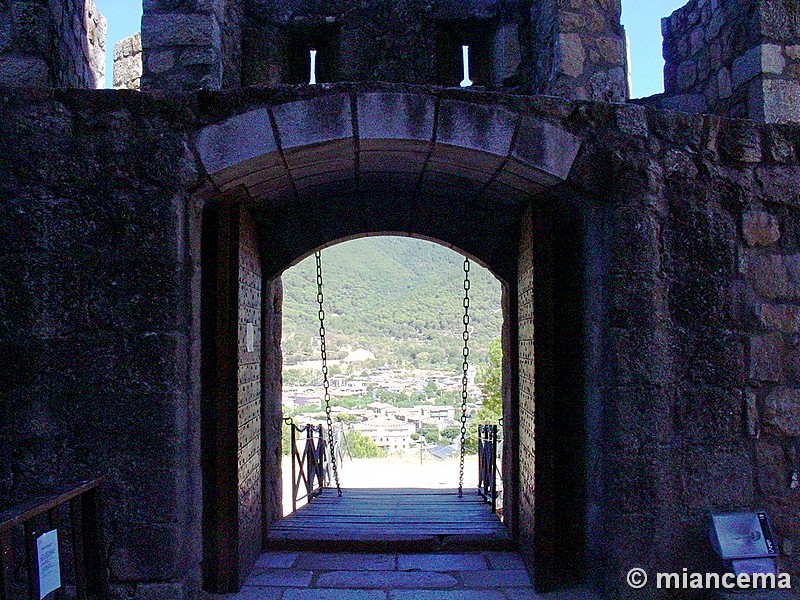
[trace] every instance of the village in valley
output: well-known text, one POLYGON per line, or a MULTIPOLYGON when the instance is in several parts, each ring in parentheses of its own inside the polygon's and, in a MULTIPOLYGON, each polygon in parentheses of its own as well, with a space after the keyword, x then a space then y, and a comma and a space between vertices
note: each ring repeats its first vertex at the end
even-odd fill
MULTIPOLYGON (((425 452, 439 459, 447 458, 459 448, 460 438, 462 376, 456 374, 383 365, 374 368, 375 356, 365 350, 357 350, 341 361, 330 361, 329 387, 331 399, 331 414, 335 424, 346 432, 344 452, 355 458, 369 458, 425 452), (360 439, 360 453, 351 446, 360 439), (366 443, 371 452, 364 450, 364 437, 371 441, 366 443)), ((298 426, 325 424, 326 418, 320 361, 310 361, 285 367, 282 401, 284 416, 291 416, 298 426), (311 383, 315 377, 318 383, 311 383)), ((471 365, 467 373, 468 387, 467 416, 471 418, 482 404, 482 392, 476 381, 477 368, 471 365)))

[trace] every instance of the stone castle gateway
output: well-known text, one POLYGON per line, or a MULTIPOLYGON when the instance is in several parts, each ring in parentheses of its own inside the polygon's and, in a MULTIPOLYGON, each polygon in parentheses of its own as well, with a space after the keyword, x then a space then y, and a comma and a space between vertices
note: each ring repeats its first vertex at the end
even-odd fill
POLYGON ((659 97, 628 103, 620 3, 609 0, 355 3, 274 3, 263 0, 147 1, 142 26, 143 92, 86 90, 101 80, 93 52, 103 20, 84 2, 0 0, 0 232, 0 340, 1 366, 0 496, 9 506, 60 483, 104 474, 109 567, 116 598, 197 598, 201 589, 232 590, 239 586, 261 549, 263 530, 280 512, 280 273, 319 247, 371 233, 399 233, 447 244, 487 266, 503 282, 506 511, 509 527, 542 591, 586 583, 610 598, 643 596, 628 589, 623 576, 633 566, 655 571, 712 571, 716 564, 705 533, 710 510, 763 507, 770 513, 781 547, 781 568, 800 578, 800 274, 799 119, 800 14, 794 0, 693 1, 665 21, 666 93, 659 97), (458 89, 461 43, 471 46, 476 88, 458 89), (312 45, 320 52, 319 86, 305 86, 305 56, 312 45), (256 346, 250 353, 242 341, 248 323, 255 324, 256 346))

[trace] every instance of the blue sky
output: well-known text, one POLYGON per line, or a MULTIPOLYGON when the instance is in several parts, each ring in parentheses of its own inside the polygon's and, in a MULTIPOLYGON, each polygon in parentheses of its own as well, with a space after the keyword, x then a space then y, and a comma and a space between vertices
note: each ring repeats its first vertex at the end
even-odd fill
MULTIPOLYGON (((630 42, 631 63, 633 88, 632 97, 644 97, 663 91, 663 60, 661 54, 661 38, 660 20, 687 2, 687 0, 623 0, 623 20, 630 42)), ((141 0, 94 0, 99 9, 108 19, 107 68, 107 85, 111 87, 112 75, 112 52, 114 42, 133 34, 140 29, 142 5, 141 0)))

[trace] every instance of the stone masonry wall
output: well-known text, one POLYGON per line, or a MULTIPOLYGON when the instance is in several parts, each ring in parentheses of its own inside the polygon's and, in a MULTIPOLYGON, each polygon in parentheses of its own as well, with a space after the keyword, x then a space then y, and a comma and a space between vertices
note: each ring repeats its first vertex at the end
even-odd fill
POLYGON ((243 67, 245 84, 308 83, 308 51, 314 45, 318 51, 318 82, 373 80, 442 85, 455 88, 462 79, 461 43, 471 45, 472 80, 479 86, 499 86, 508 81, 515 85, 522 83, 523 59, 521 47, 525 24, 520 16, 524 11, 519 0, 432 2, 419 0, 379 3, 361 1, 329 0, 322 2, 279 2, 275 0, 248 0, 246 4, 243 67), (295 73, 296 63, 303 65, 299 73, 295 73))
POLYGON ((533 82, 536 92, 573 99, 587 99, 618 102, 628 99, 627 64, 625 33, 620 23, 621 5, 619 0, 606 1, 596 0, 548 0, 534 4, 532 21, 533 51, 537 58, 534 64, 533 82))
POLYGON ((665 95, 661 106, 692 112, 710 112, 727 116, 748 118, 764 122, 797 122, 800 117, 800 15, 792 0, 773 0, 718 2, 707 0, 694 0, 663 21, 665 68, 665 95))
POLYGON ((0 395, 0 505, 6 507, 45 493, 54 487, 103 475, 104 522, 114 599, 189 597, 199 584, 199 523, 191 516, 197 514, 199 462, 192 449, 197 428, 190 415, 191 268, 186 257, 186 191, 198 173, 186 151, 189 140, 175 106, 149 102, 146 107, 108 94, 78 90, 5 90, 0 112, 0 228, 4 241, 0 250, 0 395))
POLYGON ((0 3, 0 84, 16 86, 51 86, 85 88, 104 88, 105 65, 106 19, 97 10, 92 0, 36 0, 32 1, 12 0, 6 3, 0 3))
POLYGON ((48 57, 51 44, 51 23, 47 4, 43 2, 23 2, 17 1, 0 3, 0 84, 5 85, 36 86, 48 86, 52 81, 48 57))
POLYGON ((462 2, 433 3, 417 0, 381 4, 378 10, 372 3, 335 0, 314 3, 265 0, 221 0, 205 5, 188 4, 179 9, 162 0, 148 4, 143 22, 144 70, 145 87, 156 89, 193 89, 308 82, 308 50, 317 49, 318 83, 345 81, 379 81, 457 86, 461 80, 461 44, 470 45, 471 76, 476 85, 486 87, 516 86, 525 93, 532 91, 571 98, 622 101, 628 96, 625 40, 620 21, 620 2, 549 0, 535 3, 523 0, 492 0, 480 3, 462 2))
POLYGON ((262 473, 262 370, 261 366, 262 328, 262 289, 261 266, 255 227, 246 210, 240 212, 239 251, 238 387, 239 421, 238 427, 239 447, 238 467, 239 471, 239 543, 241 577, 244 582, 261 549, 262 503, 261 477, 262 473))
POLYGON ((234 0, 213 0, 209 2, 193 1, 176 5, 168 0, 155 0, 146 4, 142 21, 142 43, 144 55, 142 88, 147 90, 154 89, 168 90, 219 89, 223 87, 239 87, 241 83, 239 72, 241 67, 240 48, 240 23, 241 3, 234 0))
MULTIPOLYGON (((772 518, 782 551, 780 566, 800 578, 800 491, 791 477, 797 466, 800 372, 797 359, 800 253, 800 127, 670 112, 624 104, 585 103, 479 92, 342 84, 314 92, 323 98, 384 92, 432 97, 526 116, 522 123, 545 123, 580 138, 580 149, 568 177, 553 193, 593 212, 597 236, 585 240, 596 256, 592 345, 602 353, 589 390, 601 412, 588 439, 603 497, 592 497, 595 538, 588 578, 613 598, 642 598, 623 583, 626 571, 635 566, 654 572, 706 571, 720 567, 707 541, 708 512, 764 506, 772 518)), ((297 101, 303 92, 289 87, 174 97, 63 90, 3 90, 0 111, 0 231, 4 236, 0 259, 0 497, 6 506, 62 483, 104 474, 109 563, 116 598, 193 599, 199 597, 198 473, 198 419, 192 403, 192 267, 188 249, 190 193, 208 181, 192 150, 198 128, 255 110, 239 127, 271 133, 270 104, 297 101)), ((520 347, 520 461, 521 513, 533 506, 531 460, 566 443, 558 438, 533 446, 531 348, 520 347)), ((520 341, 530 342, 528 266, 536 264, 522 206, 517 222, 524 233, 519 284, 520 341)), ((320 152, 352 152, 352 138, 293 148, 292 160, 320 152)), ((260 238, 262 257, 309 229, 301 218, 282 238, 260 238)), ((472 236, 459 211, 436 216, 454 235, 472 236)), ((222 129, 219 148, 240 134, 235 121, 222 129)), ((321 111, 313 131, 335 129, 321 111)), ((358 205, 366 233, 374 216, 358 205)), ((551 203, 546 193, 536 203, 551 203)))
POLYGON ((54 84, 63 87, 99 89, 105 87, 107 22, 105 17, 98 12, 93 0, 49 0, 48 4, 53 26, 54 35, 51 42, 57 57, 51 67, 54 84))
POLYGON ((113 51, 113 85, 114 89, 128 89, 139 90, 141 87, 141 79, 143 66, 142 61, 143 57, 142 50, 141 33, 136 34, 115 43, 113 51))

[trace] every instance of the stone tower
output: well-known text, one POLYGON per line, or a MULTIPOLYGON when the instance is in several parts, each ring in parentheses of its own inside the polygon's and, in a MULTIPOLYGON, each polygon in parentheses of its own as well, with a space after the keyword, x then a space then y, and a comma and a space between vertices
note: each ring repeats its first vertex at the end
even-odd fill
POLYGON ((461 78, 461 45, 470 45, 475 85, 490 88, 516 87, 534 93, 609 101, 624 101, 627 96, 625 37, 620 22, 621 1, 581 0, 504 0, 456 1, 404 0, 397 2, 344 1, 288 2, 257 0, 184 3, 177 10, 172 2, 157 0, 146 5, 142 35, 146 55, 142 88, 186 90, 201 87, 212 89, 308 82, 308 51, 318 49, 320 84, 347 81, 376 81, 457 86, 461 78))

